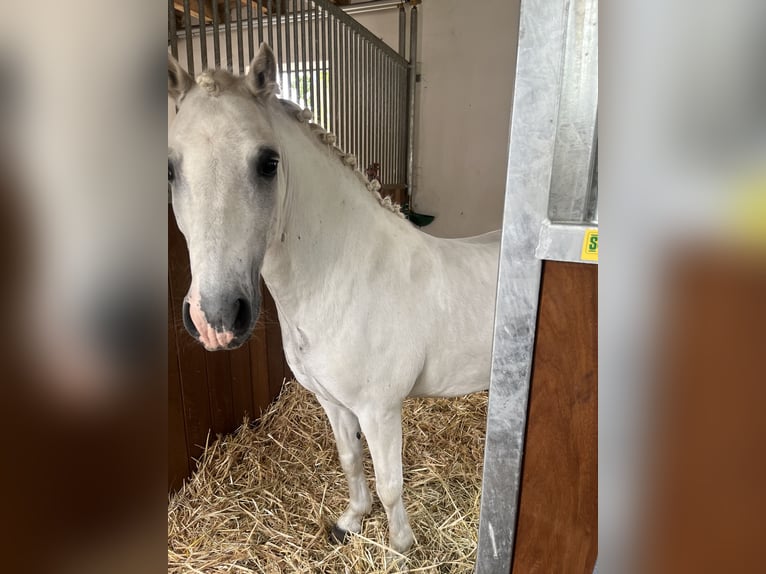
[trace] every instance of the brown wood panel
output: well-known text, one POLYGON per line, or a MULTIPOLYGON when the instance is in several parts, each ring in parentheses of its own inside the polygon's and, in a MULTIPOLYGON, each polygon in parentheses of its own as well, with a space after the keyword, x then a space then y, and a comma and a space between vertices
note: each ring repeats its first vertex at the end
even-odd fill
POLYGON ((177 228, 173 214, 169 207, 168 218, 169 326, 168 343, 169 355, 168 378, 169 440, 168 451, 170 471, 168 476, 169 488, 177 488, 194 467, 193 459, 199 457, 209 437, 221 433, 231 432, 241 425, 244 417, 257 418, 279 392, 286 372, 280 329, 273 300, 265 289, 261 318, 253 336, 248 344, 234 351, 209 353, 188 335, 182 324, 182 303, 190 282, 188 254, 183 236, 177 228))
POLYGON ((544 266, 531 388, 525 455, 523 466, 517 534, 512 571, 516 574, 591 574, 597 556, 597 266, 547 261, 544 266))
MULTIPOLYGON (((181 382, 177 357, 175 352, 176 344, 174 323, 171 315, 168 322, 168 435, 168 482, 171 489, 178 488, 189 473, 189 457, 186 439, 186 428, 181 388, 181 382)), ((168 290, 168 313, 172 314, 171 296, 168 290)))

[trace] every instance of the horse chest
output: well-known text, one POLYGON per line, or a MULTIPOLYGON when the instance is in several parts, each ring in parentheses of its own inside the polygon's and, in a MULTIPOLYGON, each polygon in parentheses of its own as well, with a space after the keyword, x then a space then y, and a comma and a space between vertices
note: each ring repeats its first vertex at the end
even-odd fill
POLYGON ((331 385, 323 384, 320 378, 322 359, 316 348, 308 342, 308 338, 299 328, 283 330, 283 334, 285 357, 297 381, 305 388, 321 398, 335 402, 339 401, 331 385))

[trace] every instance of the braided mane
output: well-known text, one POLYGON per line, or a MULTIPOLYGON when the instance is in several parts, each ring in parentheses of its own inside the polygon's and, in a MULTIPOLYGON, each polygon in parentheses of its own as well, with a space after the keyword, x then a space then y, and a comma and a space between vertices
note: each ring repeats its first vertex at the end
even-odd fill
POLYGON ((381 206, 402 218, 406 218, 399 204, 393 203, 389 197, 383 198, 380 194, 381 184, 376 180, 371 180, 358 168, 356 156, 349 154, 335 145, 336 135, 326 131, 322 126, 312 122, 313 114, 309 108, 303 109, 290 100, 278 99, 288 113, 292 114, 300 123, 307 123, 310 130, 323 143, 331 147, 335 154, 345 166, 353 170, 358 179, 375 198, 381 206))

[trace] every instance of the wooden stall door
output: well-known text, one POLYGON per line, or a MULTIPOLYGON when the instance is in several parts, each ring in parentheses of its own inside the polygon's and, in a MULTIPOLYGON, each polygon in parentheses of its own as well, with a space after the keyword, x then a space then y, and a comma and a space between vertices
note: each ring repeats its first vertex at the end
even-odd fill
POLYGON ((512 572, 518 574, 592 574, 597 553, 597 266, 572 263, 546 262, 544 266, 533 368, 525 452, 523 467, 517 533, 512 572))
POLYGON ((256 419, 279 392, 284 379, 292 377, 284 359, 280 329, 273 299, 262 283, 263 302, 260 317, 249 343, 234 351, 218 352, 206 352, 184 329, 181 316, 182 302, 190 283, 189 260, 184 238, 178 229, 170 206, 168 212, 168 272, 169 276, 168 369, 168 489, 177 489, 194 468, 194 460, 202 453, 209 436, 214 439, 217 434, 233 432, 242 423, 244 415, 256 419))

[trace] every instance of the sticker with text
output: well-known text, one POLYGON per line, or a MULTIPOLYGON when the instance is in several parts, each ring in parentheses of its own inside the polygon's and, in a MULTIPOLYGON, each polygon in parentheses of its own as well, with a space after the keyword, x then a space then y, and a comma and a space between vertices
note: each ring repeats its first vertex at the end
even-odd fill
POLYGON ((585 261, 598 261, 598 236, 599 234, 598 229, 589 229, 585 231, 582 247, 581 259, 585 261))

